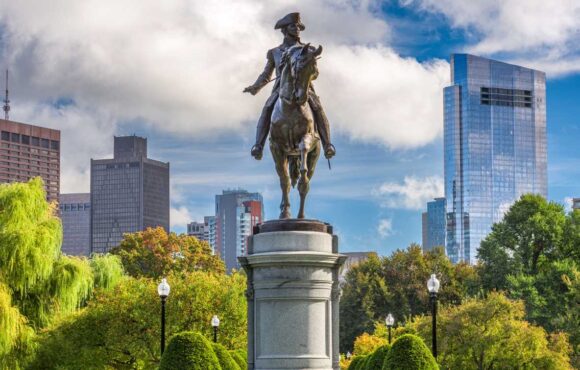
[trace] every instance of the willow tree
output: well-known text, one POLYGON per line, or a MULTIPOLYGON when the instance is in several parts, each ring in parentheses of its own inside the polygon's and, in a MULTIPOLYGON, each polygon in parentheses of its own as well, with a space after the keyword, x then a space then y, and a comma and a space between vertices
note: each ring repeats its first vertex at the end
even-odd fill
POLYGON ((56 214, 56 204, 46 202, 46 196, 41 178, 35 178, 26 183, 0 184, 0 368, 19 368, 21 365, 19 360, 29 355, 31 341, 36 330, 46 327, 57 317, 73 312, 87 301, 97 283, 104 287, 113 286, 122 268, 117 257, 110 257, 92 262, 84 258, 63 256, 60 251, 62 240, 62 226, 56 214))

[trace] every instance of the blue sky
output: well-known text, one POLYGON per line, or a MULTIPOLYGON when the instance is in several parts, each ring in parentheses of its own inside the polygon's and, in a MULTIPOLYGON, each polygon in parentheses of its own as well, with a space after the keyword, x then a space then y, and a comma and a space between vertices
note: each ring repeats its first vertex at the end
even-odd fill
POLYGON ((266 50, 279 44, 282 35, 272 27, 278 18, 291 11, 301 11, 306 27, 302 40, 325 46, 315 85, 330 118, 333 137, 338 152, 329 171, 325 160, 319 162, 307 207, 307 216, 332 223, 340 237, 342 251, 374 250, 383 255, 421 240, 421 213, 427 199, 443 195, 442 130, 442 88, 449 83, 449 55, 454 52, 468 52, 547 71, 547 91, 549 198, 563 204, 568 197, 580 196, 580 152, 577 143, 580 132, 580 6, 566 0, 550 2, 434 0, 350 1, 272 1, 267 3, 255 0, 205 2, 178 0, 162 2, 129 0, 121 2, 89 0, 80 2, 62 0, 49 4, 33 0, 14 2, 0 1, 0 62, 11 70, 12 119, 57 128, 62 131, 62 192, 88 192, 90 158, 104 158, 112 156, 112 135, 135 134, 148 137, 150 157, 171 162, 173 230, 184 231, 186 222, 213 213, 215 195, 225 189, 242 188, 263 193, 267 218, 277 217, 280 192, 269 153, 259 162, 249 156, 259 112, 269 93, 269 86, 254 98, 240 91, 253 82, 263 67, 266 50))

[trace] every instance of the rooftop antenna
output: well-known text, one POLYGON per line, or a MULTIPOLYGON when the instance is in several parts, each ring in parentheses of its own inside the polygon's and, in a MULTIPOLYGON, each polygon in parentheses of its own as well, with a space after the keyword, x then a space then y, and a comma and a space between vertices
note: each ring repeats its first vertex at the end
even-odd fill
POLYGON ((4 116, 5 116, 5 120, 9 120, 9 115, 10 107, 9 103, 10 103, 9 97, 8 82, 8 68, 6 71, 6 83, 5 96, 3 109, 5 113, 4 116))

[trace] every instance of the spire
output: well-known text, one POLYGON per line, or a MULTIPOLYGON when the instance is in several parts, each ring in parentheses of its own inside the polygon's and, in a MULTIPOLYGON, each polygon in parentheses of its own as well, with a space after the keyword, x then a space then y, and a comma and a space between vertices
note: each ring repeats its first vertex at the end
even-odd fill
POLYGON ((6 71, 6 83, 5 96, 3 109, 5 113, 5 120, 8 120, 9 118, 10 104, 9 106, 10 101, 9 99, 8 80, 8 68, 6 71))

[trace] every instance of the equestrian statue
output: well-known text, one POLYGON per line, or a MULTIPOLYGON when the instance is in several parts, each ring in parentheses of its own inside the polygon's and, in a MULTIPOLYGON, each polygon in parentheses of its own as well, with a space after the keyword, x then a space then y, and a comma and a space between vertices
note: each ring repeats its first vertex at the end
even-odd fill
POLYGON ((300 20, 300 13, 290 13, 278 21, 274 28, 282 31, 284 38, 283 44, 268 51, 266 67, 253 85, 247 87, 243 90, 254 95, 269 82, 274 71, 276 76, 272 92, 263 109, 257 125, 256 143, 251 150, 251 155, 258 160, 262 159, 263 147, 270 132, 270 148, 280 180, 282 195, 280 219, 291 218, 289 195, 290 187, 297 184, 300 197, 300 206, 297 218, 305 218, 304 205, 314 171, 321 151, 321 141, 325 157, 329 159, 337 153, 330 139, 330 132, 328 120, 311 83, 318 77, 318 71, 316 61, 322 53, 322 45, 317 48, 300 42, 299 33, 306 28, 300 20))

